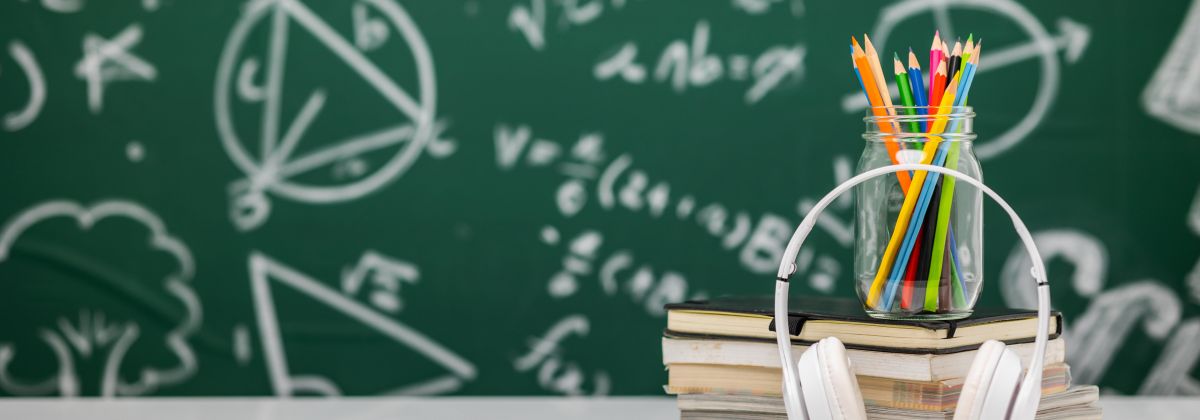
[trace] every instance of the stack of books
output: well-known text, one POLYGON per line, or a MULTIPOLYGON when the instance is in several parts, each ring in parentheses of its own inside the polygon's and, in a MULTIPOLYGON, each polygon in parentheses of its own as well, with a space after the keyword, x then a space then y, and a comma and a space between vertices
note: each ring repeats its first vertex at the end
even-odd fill
MULTIPOLYGON (((977 309, 971 317, 955 321, 905 321, 879 320, 868 317, 857 300, 812 298, 791 300, 789 327, 797 360, 808 345, 831 335, 843 341, 861 389, 868 416, 874 419, 952 419, 961 387, 981 343, 992 338, 1003 342, 1016 352, 1026 367, 1031 362, 1037 323, 1036 311, 977 309)), ((663 361, 668 370, 667 393, 677 395, 682 419, 785 419, 782 397, 782 373, 774 334, 773 296, 755 297, 727 297, 667 305, 667 328, 662 339, 663 361)), ((1101 417, 1096 386, 1072 386, 1069 366, 1065 362, 1065 343, 1061 335, 1061 314, 1055 312, 1051 318, 1038 419, 1097 419, 1101 417)))

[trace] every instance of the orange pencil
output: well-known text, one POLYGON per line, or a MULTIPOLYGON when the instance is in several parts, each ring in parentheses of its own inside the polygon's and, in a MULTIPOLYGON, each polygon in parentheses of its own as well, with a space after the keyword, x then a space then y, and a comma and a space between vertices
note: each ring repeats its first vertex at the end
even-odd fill
MULTIPOLYGON (((852 44, 854 51, 854 60, 855 68, 859 73, 870 104, 873 115, 877 117, 886 117, 890 115, 884 107, 884 101, 880 93, 881 92, 871 69, 870 61, 866 54, 854 38, 852 36, 852 44)), ((885 140, 885 145, 892 163, 898 163, 896 156, 899 150, 899 146, 895 140, 885 140)), ((910 181, 910 176, 907 171, 901 171, 896 174, 903 192, 907 192, 910 181)), ((894 133, 892 125, 880 122, 878 125, 881 132, 888 133, 894 133)), ((887 89, 885 84, 883 89, 887 89)))

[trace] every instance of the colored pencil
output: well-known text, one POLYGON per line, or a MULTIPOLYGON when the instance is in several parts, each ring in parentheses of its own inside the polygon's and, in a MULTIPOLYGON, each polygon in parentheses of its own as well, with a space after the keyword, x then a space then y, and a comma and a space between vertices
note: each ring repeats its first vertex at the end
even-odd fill
POLYGON ((961 68, 961 63, 962 45, 960 41, 956 41, 953 49, 949 57, 947 71, 948 69, 948 77, 953 77, 959 73, 961 68))
POLYGON ((964 69, 966 65, 969 61, 974 48, 973 38, 973 34, 969 34, 967 42, 964 45, 963 54, 962 52, 961 68, 964 69))
MULTIPOLYGON (((919 114, 923 115, 927 115, 928 98, 928 94, 923 83, 922 72, 916 56, 910 48, 908 58, 908 66, 907 71, 913 98, 915 104, 918 108, 919 114)), ((924 118, 919 121, 919 127, 921 132, 925 132, 928 128, 924 118)))
MULTIPOLYGON (((903 109, 905 115, 915 115, 913 92, 909 84, 909 78, 908 73, 901 62, 897 54, 894 53, 894 76, 897 86, 903 109)), ((915 121, 908 122, 910 133, 921 133, 920 125, 915 121)))
POLYGON ((882 100, 890 115, 894 115, 895 111, 888 86, 886 80, 883 75, 882 68, 879 61, 878 54, 868 36, 864 34, 864 47, 870 63, 872 72, 882 100))
MULTIPOLYGON (((938 301, 938 310, 944 312, 950 311, 952 302, 951 297, 950 265, 943 265, 941 271, 936 274, 946 281, 940 283, 938 291, 939 300, 938 301)), ((944 249, 943 254, 949 251, 944 249)))
MULTIPOLYGON (((934 84, 934 71, 938 68, 939 64, 944 58, 941 48, 942 42, 940 36, 940 31, 935 31, 935 35, 930 48, 929 70, 930 70, 928 85, 931 89, 934 84)), ((926 103, 931 104, 936 104, 936 103, 927 92, 926 94, 926 103)))
MULTIPOLYGON (((903 287, 901 295, 901 306, 906 310, 922 309, 923 302, 914 305, 913 298, 915 297, 923 299, 923 295, 918 295, 915 291, 916 287, 915 282, 918 264, 919 266, 920 251, 914 251, 910 258, 905 271, 903 287)), ((923 241, 923 232, 918 232, 917 242, 923 241)))
MULTIPOLYGON (((879 118, 888 117, 889 113, 883 108, 883 101, 875 78, 873 77, 869 59, 856 40, 852 37, 853 60, 856 68, 860 75, 860 80, 867 95, 873 115, 879 118)), ((899 147, 895 139, 885 137, 884 143, 892 164, 899 163, 896 157, 899 147)), ((906 171, 899 171, 896 175, 901 187, 902 191, 906 193, 910 182, 910 174, 906 171)), ((879 121, 878 126, 882 133, 894 133, 892 125, 879 121)), ((885 84, 883 90, 887 90, 885 84)))
POLYGON ((852 45, 850 46, 852 69, 853 67, 856 79, 859 83, 861 89, 869 104, 871 103, 871 98, 866 89, 863 83, 863 81, 857 65, 856 60, 854 60, 855 55, 854 46, 852 45))
POLYGON ((945 88, 946 83, 945 81, 949 76, 947 70, 948 63, 944 58, 939 63, 937 68, 932 73, 931 80, 931 84, 929 87, 929 105, 932 107, 936 107, 940 104, 945 88))

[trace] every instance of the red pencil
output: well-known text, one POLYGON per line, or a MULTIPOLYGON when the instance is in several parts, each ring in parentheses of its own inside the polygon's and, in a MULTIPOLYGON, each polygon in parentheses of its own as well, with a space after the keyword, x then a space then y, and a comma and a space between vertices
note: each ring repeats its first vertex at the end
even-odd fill
POLYGON ((934 73, 929 90, 929 102, 930 106, 936 106, 941 103, 941 99, 944 93, 946 87, 947 71, 947 61, 942 59, 934 73))
MULTIPOLYGON (((912 300, 914 294, 916 273, 918 264, 919 253, 919 246, 914 246, 903 279, 903 289, 901 295, 901 306, 905 309, 918 309, 923 307, 924 301, 914 306, 912 300)), ((919 230, 916 239, 915 237, 916 244, 922 243, 923 237, 923 230, 919 230)))

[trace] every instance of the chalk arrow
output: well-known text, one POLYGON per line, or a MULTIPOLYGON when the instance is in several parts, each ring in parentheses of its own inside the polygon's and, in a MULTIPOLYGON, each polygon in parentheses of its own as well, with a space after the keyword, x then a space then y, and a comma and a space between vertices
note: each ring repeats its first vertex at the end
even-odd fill
MULTIPOLYGON (((1090 41, 1090 29, 1084 25, 1064 17, 1057 20, 1058 35, 1044 40, 1032 40, 1026 43, 1001 49, 988 53, 985 47, 978 72, 982 73, 1003 68, 1012 64, 1036 57, 1045 49, 1052 51, 1063 49, 1065 63, 1074 64, 1081 56, 1090 41)), ((842 102, 843 111, 850 112, 858 111, 867 108, 867 101, 860 90, 844 96, 842 102)), ((894 83, 889 83, 889 89, 893 98, 898 97, 898 89, 894 83)))

